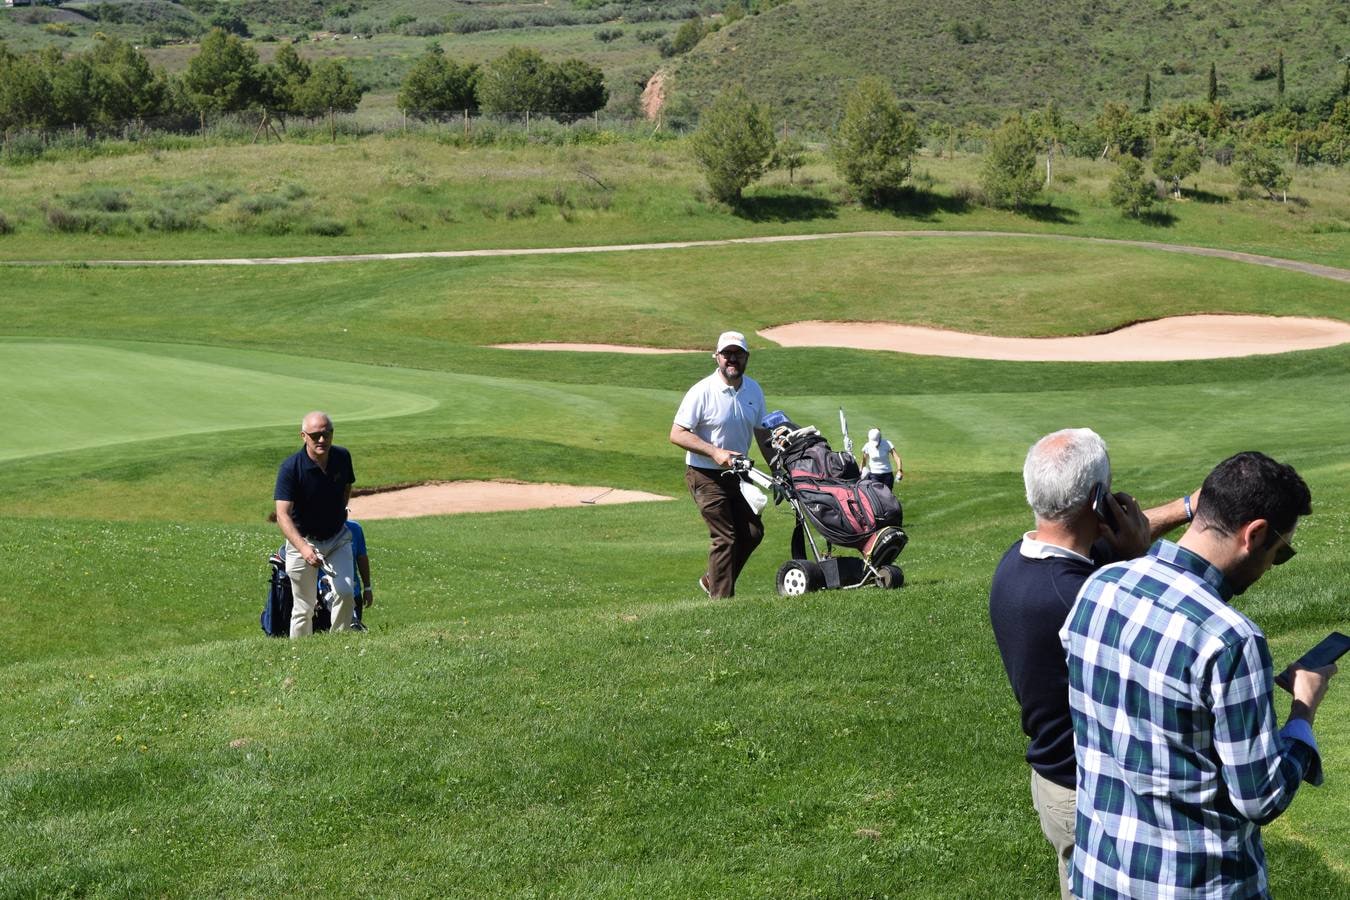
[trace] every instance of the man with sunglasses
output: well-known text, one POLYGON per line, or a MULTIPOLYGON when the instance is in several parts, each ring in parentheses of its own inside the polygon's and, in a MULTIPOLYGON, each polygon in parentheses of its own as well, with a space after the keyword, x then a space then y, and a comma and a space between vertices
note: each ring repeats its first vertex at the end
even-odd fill
POLYGON ((750 354, 743 334, 731 331, 720 334, 713 356, 718 368, 687 391, 676 413, 669 440, 686 451, 686 483, 708 527, 711 542, 706 572, 698 578, 699 588, 712 599, 732 598, 739 573, 764 536, 762 521, 741 494, 739 476, 724 474, 734 458, 748 453, 752 438, 758 439, 762 452, 769 433, 759 425, 766 411, 764 393, 757 382, 744 374, 750 354))
POLYGON ((333 632, 347 631, 351 626, 355 584, 351 533, 346 525, 348 503, 355 478, 350 453, 343 447, 332 445, 333 423, 326 413, 316 411, 308 413, 301 422, 302 448, 285 460, 279 468, 274 493, 278 526, 286 539, 285 560, 294 599, 290 629, 292 639, 312 633, 314 611, 317 605, 318 569, 324 561, 333 569, 336 598, 331 607, 333 632))
POLYGON ((1309 489, 1293 468, 1260 453, 1246 451, 1221 462, 1204 481, 1190 528, 1177 543, 1158 541, 1143 558, 1102 569, 1087 580, 1060 635, 1067 654, 1078 782, 1072 886, 1074 897, 1249 898, 1270 895, 1260 827, 1281 815, 1302 782, 1321 784, 1321 762, 1311 725, 1335 667, 1292 670, 1292 704, 1283 729, 1277 723, 1271 659, 1262 630, 1228 603, 1295 553, 1291 542, 1299 517, 1311 513, 1309 489))

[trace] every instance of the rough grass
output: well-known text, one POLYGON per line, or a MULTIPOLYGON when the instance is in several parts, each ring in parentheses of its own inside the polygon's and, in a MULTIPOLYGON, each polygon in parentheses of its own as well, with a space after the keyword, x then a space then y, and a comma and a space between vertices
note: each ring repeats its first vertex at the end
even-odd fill
POLYGON ((601 244, 873 229, 958 229, 1089 235, 1215 246, 1350 267, 1350 173, 1322 167, 1297 170, 1288 204, 1239 198, 1232 170, 1209 165, 1186 182, 1183 201, 1166 201, 1163 216, 1146 223, 1124 219, 1105 199, 1114 164, 1090 160, 1058 160, 1054 186, 1025 214, 986 209, 969 201, 969 187, 977 181, 979 157, 922 155, 915 163, 915 187, 881 211, 860 208, 817 150, 789 184, 787 173, 774 172, 750 190, 743 206, 733 210, 707 199, 703 182, 680 140, 615 135, 595 143, 504 146, 460 145, 462 129, 452 124, 414 134, 367 137, 336 144, 233 145, 159 150, 73 161, 56 159, 0 170, 0 191, 11 226, 25 238, 0 244, 0 260, 253 256, 601 244), (49 208, 70 214, 59 225, 48 220, 49 208), (105 200, 123 208, 113 213, 97 204, 105 200))

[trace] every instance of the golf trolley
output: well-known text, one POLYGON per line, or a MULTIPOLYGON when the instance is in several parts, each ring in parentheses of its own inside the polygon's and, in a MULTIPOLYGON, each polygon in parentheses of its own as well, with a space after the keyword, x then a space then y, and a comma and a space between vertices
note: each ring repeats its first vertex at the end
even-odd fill
POLYGON ((779 412, 766 419, 766 426, 772 425, 770 475, 757 471, 748 457, 736 457, 728 475, 743 476, 772 495, 776 504, 787 501, 796 519, 791 548, 792 556, 777 572, 777 590, 780 596, 798 596, 820 589, 851 589, 869 586, 897 588, 904 584, 903 570, 894 563, 909 540, 902 528, 902 508, 892 492, 881 483, 863 478, 850 452, 833 452, 815 427, 798 428, 779 412), (836 546, 857 550, 861 557, 834 556, 836 546))

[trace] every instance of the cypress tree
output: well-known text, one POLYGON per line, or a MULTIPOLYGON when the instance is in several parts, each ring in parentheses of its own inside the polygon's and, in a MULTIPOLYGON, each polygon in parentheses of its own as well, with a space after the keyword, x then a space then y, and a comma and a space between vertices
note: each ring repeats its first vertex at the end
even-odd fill
POLYGON ((1151 109, 1151 74, 1146 72, 1145 76, 1143 94, 1142 110, 1147 111, 1151 109))
POLYGON ((1279 52, 1277 76, 1277 95, 1282 102, 1285 95, 1285 66, 1282 48, 1279 52))
POLYGON ((1207 98, 1208 102, 1213 103, 1217 101, 1218 97, 1218 87, 1215 63, 1211 62, 1209 73, 1207 98))

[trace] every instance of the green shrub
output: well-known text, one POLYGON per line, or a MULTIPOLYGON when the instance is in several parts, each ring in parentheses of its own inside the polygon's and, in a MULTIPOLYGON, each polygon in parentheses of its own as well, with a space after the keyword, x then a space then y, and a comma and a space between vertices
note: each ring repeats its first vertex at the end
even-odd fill
POLYGON ((15 230, 15 226, 6 215, 6 214, 0 211, 0 236, 12 234, 15 230))
POLYGON ((1120 159, 1117 171, 1110 181, 1108 189, 1108 198, 1110 203, 1126 215, 1135 218, 1142 217, 1157 201, 1157 193, 1151 180, 1146 177, 1142 162, 1133 156, 1123 155, 1120 159))
POLYGON ((841 177, 867 204, 879 204, 902 187, 910 173, 913 155, 918 145, 918 132, 914 119, 903 110, 891 89, 878 78, 869 77, 859 81, 845 97, 843 117, 831 141, 830 154, 841 177))
POLYGON ((348 226, 343 222, 330 218, 321 218, 310 221, 303 230, 306 234, 333 237, 345 235, 348 231, 348 226))
POLYGON ((86 230, 86 225, 84 217, 77 213, 58 206, 48 206, 45 211, 45 220, 49 229, 63 233, 78 233, 86 230))
POLYGON ((202 223, 199 217, 195 212, 171 206, 160 206, 153 209, 147 218, 146 224, 148 228, 154 231, 169 232, 182 232, 196 230, 202 227, 202 223))
POLYGON ((249 216, 258 216, 268 212, 284 208, 288 205, 288 199, 276 194, 261 194, 248 196, 240 200, 238 206, 239 211, 249 216))
POLYGON ((69 204, 77 208, 97 210, 113 213, 126 211, 130 205, 129 200, 130 192, 109 188, 94 188, 79 194, 65 198, 69 204))
POLYGON ((743 189, 765 173, 776 145, 767 108, 755 103, 740 86, 720 94, 703 115, 699 127, 690 140, 693 156, 705 175, 712 194, 721 202, 736 203, 741 200, 743 189))
POLYGON ((1038 195, 1043 183, 1036 166, 1036 152, 1039 141, 1020 115, 1014 115, 1006 120, 991 136, 981 169, 980 182, 984 193, 991 205, 1006 208, 1021 208, 1026 206, 1038 195))

